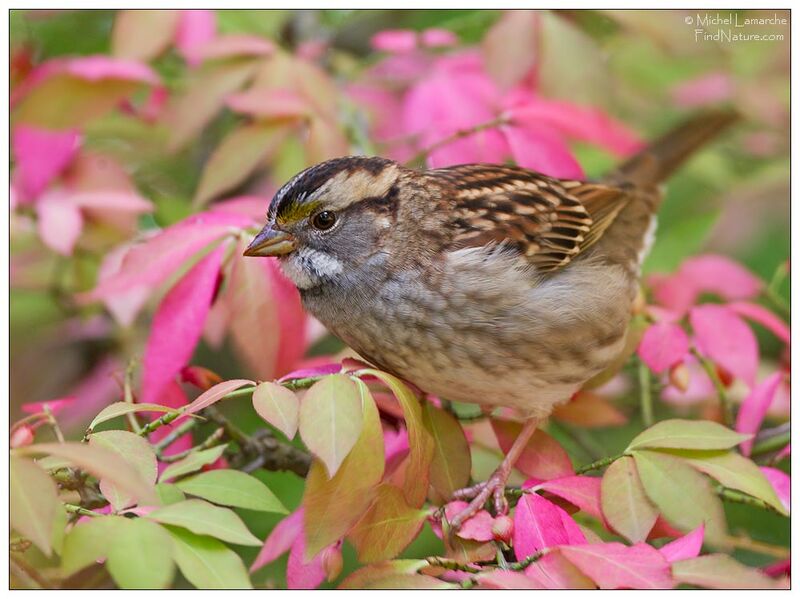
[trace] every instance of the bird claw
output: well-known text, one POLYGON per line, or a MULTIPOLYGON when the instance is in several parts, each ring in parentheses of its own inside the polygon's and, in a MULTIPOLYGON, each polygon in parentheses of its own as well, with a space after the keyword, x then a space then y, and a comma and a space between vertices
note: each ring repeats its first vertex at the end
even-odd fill
POLYGON ((470 501, 469 505, 453 517, 449 524, 450 536, 455 535, 464 523, 482 509, 487 501, 492 497, 495 515, 505 515, 508 511, 508 503, 505 497, 505 488, 509 473, 498 468, 487 481, 454 492, 453 499, 470 501))

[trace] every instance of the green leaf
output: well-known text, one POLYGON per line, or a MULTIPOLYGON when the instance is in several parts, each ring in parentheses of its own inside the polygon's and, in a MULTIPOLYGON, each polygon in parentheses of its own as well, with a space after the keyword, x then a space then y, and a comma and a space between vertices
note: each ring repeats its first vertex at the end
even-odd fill
POLYGON ((376 489, 382 478, 385 464, 383 434, 378 410, 367 386, 361 380, 356 380, 363 411, 363 427, 358 440, 334 476, 329 479, 322 464, 317 459, 313 462, 306 480, 303 504, 305 511, 306 557, 312 557, 325 547, 341 538, 350 530, 369 507, 375 496, 376 489))
POLYGON ((218 504, 260 511, 286 514, 288 511, 275 496, 269 488, 256 478, 243 472, 227 470, 213 470, 196 475, 178 482, 174 485, 185 493, 199 497, 218 504))
POLYGON ((389 484, 382 484, 377 491, 376 498, 369 509, 348 535, 349 539, 358 552, 359 562, 377 562, 394 558, 417 536, 427 516, 427 511, 410 507, 406 502, 402 490, 389 484))
POLYGON ((125 524, 126 518, 119 516, 98 516, 77 524, 68 532, 64 540, 61 567, 61 572, 64 577, 68 577, 102 559, 107 557, 110 546, 114 543, 118 529, 125 524))
POLYGON ((283 386, 270 382, 262 382, 255 388, 252 399, 254 409, 263 419, 274 426, 290 439, 294 437, 297 431, 298 424, 299 402, 295 394, 283 386))
POLYGON ((360 394, 354 382, 346 375, 331 375, 314 384, 305 394, 300 408, 299 423, 300 435, 308 449, 325 464, 329 477, 334 476, 342 463, 357 441, 363 426, 363 418, 360 394))
POLYGON ((186 499, 185 495, 176 485, 168 483, 159 483, 154 487, 159 500, 158 505, 164 506, 183 501, 186 499))
POLYGON ((676 581, 712 589, 769 589, 778 588, 777 582, 755 568, 750 568, 738 562, 729 555, 721 554, 713 554, 676 562, 672 566, 673 577, 676 581))
POLYGON ((200 536, 181 528, 165 527, 172 537, 174 544, 174 558, 181 572, 188 581, 198 589, 251 589, 252 585, 245 567, 238 555, 218 540, 207 536, 200 536))
POLYGON ((368 565, 350 574, 340 585, 339 589, 443 589, 456 588, 454 584, 445 582, 434 577, 417 573, 418 570, 428 565, 425 560, 419 560, 403 559, 368 565))
POLYGON ((213 463, 222 456, 228 444, 223 444, 209 449, 193 452, 184 458, 169 465, 160 475, 159 480, 161 482, 200 470, 204 466, 213 463))
POLYGON ((205 501, 197 499, 190 499, 185 501, 172 504, 158 509, 145 515, 144 517, 158 522, 182 527, 201 535, 209 535, 228 542, 237 544, 258 546, 262 544, 247 528, 240 518, 230 509, 215 506, 205 501))
MULTIPOLYGON (((131 432, 120 430, 112 430, 91 434, 89 442, 90 446, 101 446, 114 453, 133 467, 149 485, 154 485, 158 475, 157 461, 154 451, 146 439, 131 432)), ((102 477, 100 481, 100 490, 115 510, 120 510, 133 504, 133 498, 130 494, 123 491, 112 481, 102 477)))
POLYGON ((644 542, 655 523, 658 516, 658 511, 648 498, 641 481, 633 458, 625 456, 611 464, 604 474, 601 484, 601 506, 603 514, 609 525, 618 533, 632 543, 644 542))
POLYGON ((670 454, 681 458, 700 471, 712 477, 726 487, 739 490, 761 499, 773 507, 781 514, 788 515, 787 511, 778 497, 774 489, 758 466, 749 459, 735 452, 669 451, 670 454))
POLYGON ((471 469, 471 457, 468 443, 461 426, 454 416, 428 402, 424 405, 423 418, 426 426, 431 433, 434 443, 434 451, 430 467, 430 481, 432 486, 445 502, 451 498, 454 491, 466 487, 469 481, 471 469))
POLYGON ((721 502, 713 490, 709 481, 684 462, 674 457, 654 451, 643 450, 634 452, 633 456, 645 491, 650 500, 657 506, 669 523, 684 531, 688 532, 705 522, 706 540, 718 544, 724 544, 726 532, 725 516, 721 502))
POLYGON ((51 542, 57 514, 57 510, 60 504, 56 485, 47 473, 30 460, 12 455, 10 459, 9 481, 10 485, 10 522, 12 527, 35 544, 47 557, 52 554, 51 542))
POLYGON ((193 202, 195 207, 203 206, 216 196, 233 188, 246 179, 261 163, 265 162, 271 151, 279 146, 288 131, 287 126, 259 123, 241 126, 233 131, 216 147, 203 169, 199 184, 193 202))
POLYGON ((166 589, 174 577, 173 544, 170 535, 158 524, 142 518, 130 519, 125 518, 115 529, 113 540, 108 549, 106 568, 118 586, 124 589, 166 589))
POLYGON ((66 532, 66 528, 68 523, 68 518, 65 506, 59 501, 56 508, 55 517, 53 521, 53 530, 51 540, 51 545, 55 553, 60 556, 63 551, 63 544, 66 532))
POLYGON ((164 413, 177 411, 164 405, 144 403, 136 404, 125 402, 115 402, 104 408, 101 412, 97 414, 88 427, 88 431, 91 431, 98 425, 109 420, 131 413, 146 412, 159 412, 164 413))
POLYGON ((402 407, 408 432, 410 451, 404 479, 404 493, 407 503, 414 508, 422 506, 427 495, 430 478, 430 466, 434 453, 434 441, 430 430, 426 427, 422 417, 422 410, 419 400, 404 383, 392 375, 375 369, 366 369, 358 372, 359 375, 372 375, 382 381, 392 392, 402 407))
POLYGON ((750 438, 751 435, 740 434, 714 422, 672 419, 659 422, 641 433, 631 441, 626 451, 648 448, 691 449, 700 450, 713 450, 728 449, 750 438))
POLYGON ((37 444, 15 450, 18 454, 27 455, 44 453, 64 458, 101 479, 107 479, 117 485, 122 492, 128 493, 142 504, 154 505, 157 499, 152 485, 143 479, 137 470, 116 454, 104 447, 68 442, 66 443, 49 443, 37 444))

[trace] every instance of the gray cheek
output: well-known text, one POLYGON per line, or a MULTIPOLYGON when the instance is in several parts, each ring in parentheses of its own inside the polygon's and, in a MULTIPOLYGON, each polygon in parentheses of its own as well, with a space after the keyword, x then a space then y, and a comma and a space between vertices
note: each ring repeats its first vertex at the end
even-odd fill
POLYGON ((294 283, 301 290, 309 289, 322 283, 336 278, 344 272, 344 264, 331 254, 308 247, 302 247, 281 261, 282 270, 294 283))

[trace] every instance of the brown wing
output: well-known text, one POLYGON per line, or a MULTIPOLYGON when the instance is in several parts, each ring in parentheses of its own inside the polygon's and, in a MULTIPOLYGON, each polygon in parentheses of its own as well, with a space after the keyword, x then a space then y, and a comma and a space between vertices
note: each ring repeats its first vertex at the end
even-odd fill
POLYGON ((473 247, 496 243, 505 243, 515 247, 539 270, 547 272, 563 267, 598 240, 632 197, 622 189, 610 186, 576 181, 562 181, 519 168, 488 165, 464 165, 432 171, 435 176, 447 179, 456 188, 453 224, 457 231, 453 241, 454 247, 473 247))

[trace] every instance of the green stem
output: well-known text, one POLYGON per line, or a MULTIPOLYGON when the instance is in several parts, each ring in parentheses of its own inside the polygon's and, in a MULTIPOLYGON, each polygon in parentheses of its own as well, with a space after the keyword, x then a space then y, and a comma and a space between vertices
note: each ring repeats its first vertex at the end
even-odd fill
POLYGON ((638 377, 640 389, 640 402, 642 419, 645 427, 648 428, 654 423, 652 396, 651 391, 651 374, 649 368, 641 361, 639 361, 638 368, 638 377))
POLYGON ((751 452, 752 457, 760 456, 781 450, 790 443, 791 432, 789 423, 786 423, 773 429, 765 429, 757 436, 751 452))
MULTIPOLYGON (((136 365, 136 361, 132 358, 128 363, 125 373, 123 386, 124 396, 124 401, 127 403, 134 404, 134 399, 132 389, 132 378, 136 365)), ((135 413, 131 412, 127 414, 127 419, 131 428, 135 434, 141 434, 141 426, 137 418, 135 413)))
POLYGON ((84 516, 97 517, 101 515, 97 513, 77 505, 65 503, 64 506, 67 512, 78 514, 84 516))
POLYGON ((717 485, 715 491, 720 498, 725 501, 746 505, 760 509, 780 514, 780 512, 771 505, 760 499, 733 489, 717 485))
POLYGON ((694 348, 690 351, 698 360, 706 373, 711 380, 715 388, 722 412, 724 422, 728 427, 732 427, 734 423, 733 411, 733 407, 728 397, 726 389, 719 377, 715 365, 694 348))
POLYGON ((221 427, 216 430, 200 444, 182 452, 168 456, 161 456, 161 461, 169 463, 178 461, 193 453, 200 451, 205 450, 220 444, 220 442, 225 435, 225 429, 221 427))
POLYGON ((617 455, 611 456, 603 458, 592 463, 578 468, 575 470, 576 474, 583 474, 587 472, 600 469, 605 467, 611 464, 618 459, 624 456, 624 454, 619 454, 617 455))
POLYGON ((179 438, 193 429, 196 425, 198 421, 197 419, 188 419, 188 420, 180 424, 166 436, 153 446, 157 453, 159 453, 165 449, 179 438))

